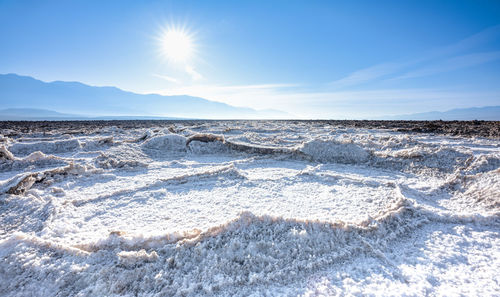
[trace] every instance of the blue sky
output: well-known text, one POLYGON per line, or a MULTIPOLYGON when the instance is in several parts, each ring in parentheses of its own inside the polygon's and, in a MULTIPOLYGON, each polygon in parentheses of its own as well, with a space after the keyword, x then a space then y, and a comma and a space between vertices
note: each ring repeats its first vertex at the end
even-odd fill
POLYGON ((313 118, 364 118, 372 116, 410 113, 476 106, 500 105, 500 1, 206 1, 22 1, 0 0, 0 73, 14 73, 31 76, 46 81, 76 81, 99 86, 114 86, 139 93, 182 94, 193 95, 238 106, 245 106, 260 109, 279 109, 298 117, 313 118), (186 61, 176 62, 166 60, 161 43, 161 34, 173 28, 182 31, 191 38, 193 54, 186 61))

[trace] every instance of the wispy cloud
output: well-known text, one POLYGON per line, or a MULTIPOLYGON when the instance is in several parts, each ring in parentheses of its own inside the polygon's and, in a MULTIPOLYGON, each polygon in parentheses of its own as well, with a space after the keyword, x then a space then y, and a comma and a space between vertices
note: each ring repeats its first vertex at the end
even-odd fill
POLYGON ((342 87, 359 85, 365 83, 378 81, 396 76, 397 79, 410 78, 421 76, 431 75, 437 73, 456 70, 492 61, 497 59, 497 52, 485 53, 477 53, 452 57, 462 52, 467 51, 496 39, 500 38, 500 25, 496 25, 488 28, 452 44, 436 49, 416 58, 397 63, 392 62, 384 63, 368 67, 354 72, 341 79, 331 82, 328 86, 335 87, 342 87), (432 62, 434 65, 427 65, 432 62))
POLYGON ((185 67, 185 71, 190 75, 192 80, 199 80, 203 78, 203 76, 198 72, 192 66, 188 65, 185 67))
POLYGON ((178 84, 181 82, 177 79, 169 76, 157 74, 152 74, 152 76, 163 79, 164 80, 174 83, 178 84))
POLYGON ((495 52, 476 53, 464 55, 459 56, 451 58, 445 60, 407 73, 402 75, 393 79, 403 79, 420 77, 433 75, 441 73, 453 71, 483 64, 494 61, 500 59, 500 51, 493 51, 495 52))
POLYGON ((481 31, 450 45, 440 48, 432 52, 431 56, 447 56, 455 54, 461 52, 466 51, 483 44, 487 43, 500 37, 500 24, 495 26, 489 27, 481 31))
POLYGON ((300 85, 296 84, 251 84, 249 85, 244 85, 222 86, 210 86, 211 89, 216 90, 238 91, 239 90, 264 90, 288 88, 298 87, 300 85))
POLYGON ((336 87, 342 87, 356 85, 375 80, 391 74, 397 71, 406 66, 406 64, 388 63, 380 64, 356 71, 343 78, 330 83, 331 86, 336 87))
POLYGON ((177 73, 183 77, 183 80, 182 80, 178 78, 166 75, 158 74, 152 74, 152 76, 165 80, 169 82, 177 84, 181 84, 186 83, 186 80, 197 81, 203 79, 203 76, 191 66, 187 65, 180 69, 181 73, 177 73))

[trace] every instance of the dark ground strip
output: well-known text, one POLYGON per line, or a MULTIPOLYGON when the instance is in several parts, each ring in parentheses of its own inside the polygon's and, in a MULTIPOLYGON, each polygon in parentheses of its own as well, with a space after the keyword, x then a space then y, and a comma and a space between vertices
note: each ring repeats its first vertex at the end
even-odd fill
POLYGON ((475 136, 493 138, 500 138, 500 121, 401 121, 397 120, 393 121, 373 120, 263 120, 259 121, 255 120, 165 120, 122 120, 100 121, 0 121, 0 129, 13 129, 3 136, 14 137, 20 134, 38 132, 36 133, 52 132, 56 130, 63 133, 80 135, 90 133, 94 133, 98 130, 105 127, 114 126, 124 129, 162 127, 170 127, 175 124, 182 124, 187 126, 196 125, 213 122, 232 124, 247 122, 275 122, 295 124, 300 123, 308 123, 315 124, 330 125, 334 128, 356 128, 379 129, 386 129, 394 131, 410 133, 430 133, 446 135, 463 136, 471 137, 475 136))

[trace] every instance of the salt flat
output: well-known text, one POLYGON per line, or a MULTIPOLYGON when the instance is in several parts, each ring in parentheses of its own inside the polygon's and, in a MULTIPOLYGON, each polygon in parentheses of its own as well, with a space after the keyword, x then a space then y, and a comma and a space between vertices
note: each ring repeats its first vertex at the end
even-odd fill
POLYGON ((391 130, 342 127, 319 122, 261 121, 180 122, 163 126, 133 127, 128 128, 105 125, 94 129, 68 130, 63 128, 24 132, 2 129, 0 140, 0 296, 92 296, 255 295, 319 296, 324 295, 468 295, 493 296, 499 293, 500 255, 500 144, 497 139, 408 133, 391 130))

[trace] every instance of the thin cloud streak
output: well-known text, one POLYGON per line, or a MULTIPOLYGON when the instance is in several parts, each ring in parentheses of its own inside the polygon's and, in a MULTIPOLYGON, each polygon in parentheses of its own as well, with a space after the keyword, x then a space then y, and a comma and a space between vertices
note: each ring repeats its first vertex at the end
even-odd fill
POLYGON ((177 79, 169 76, 157 74, 152 74, 152 76, 163 79, 164 80, 177 84, 180 84, 180 81, 177 79))
POLYGON ((377 79, 391 74, 398 71, 402 68, 407 66, 407 63, 402 64, 392 63, 387 63, 383 64, 380 64, 356 71, 345 77, 336 81, 330 83, 329 85, 333 87, 343 87, 357 85, 377 79))
MULTIPOLYGON (((342 87, 359 85, 365 83, 376 81, 392 75, 400 73, 406 69, 413 67, 414 68, 420 65, 428 63, 434 60, 453 55, 473 48, 478 45, 483 44, 500 37, 500 24, 483 30, 460 41, 435 50, 421 57, 401 63, 383 63, 358 70, 341 79, 332 82, 328 84, 329 86, 342 88, 342 87)), ((473 57, 473 53, 470 58, 468 55, 461 56, 472 63, 474 59, 480 60, 480 57, 473 57)), ((425 75, 426 71, 415 70, 407 73, 417 73, 419 77, 425 75)), ((412 75, 400 75, 396 79, 410 78, 415 77, 412 75)), ((456 70, 450 66, 448 71, 456 70)), ((461 63, 468 63, 463 61, 458 61, 461 63)), ((481 64, 478 61, 475 65, 481 64)), ((458 69, 469 66, 455 68, 458 69)))
POLYGON ((500 25, 494 25, 496 26, 489 27, 462 40, 458 42, 442 48, 435 51, 433 56, 437 56, 450 55, 469 50, 479 45, 484 44, 495 39, 500 37, 500 25))
POLYGON ((436 64, 413 71, 407 73, 401 76, 393 78, 393 80, 402 79, 421 77, 433 75, 457 70, 471 67, 483 64, 494 61, 500 59, 500 51, 494 51, 496 52, 477 53, 459 56, 451 58, 436 64))
POLYGON ((213 88, 224 90, 251 90, 270 89, 274 89, 289 88, 301 86, 298 84, 255 84, 253 85, 246 85, 226 86, 221 86, 215 87, 213 88))
POLYGON ((185 68, 186 73, 188 73, 191 77, 191 79, 197 81, 197 80, 201 80, 203 77, 200 73, 195 70, 192 66, 187 65, 185 68))

